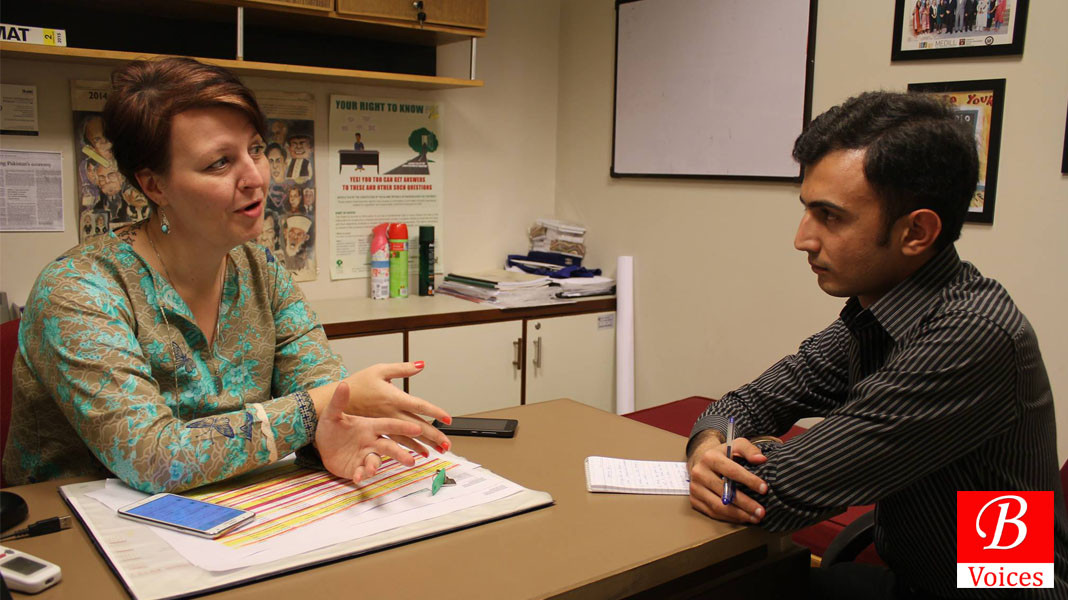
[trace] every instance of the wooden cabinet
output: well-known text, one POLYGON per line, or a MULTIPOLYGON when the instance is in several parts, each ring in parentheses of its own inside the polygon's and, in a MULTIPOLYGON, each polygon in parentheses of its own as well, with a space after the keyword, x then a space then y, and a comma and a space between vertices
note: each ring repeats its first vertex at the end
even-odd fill
POLYGON ((365 363, 380 362, 370 340, 377 338, 395 340, 397 335, 406 339, 403 361, 426 361, 424 372, 407 380, 408 392, 436 403, 457 415, 567 397, 610 412, 614 409, 615 335, 615 298, 593 298, 574 303, 505 310, 496 309, 446 296, 433 296, 384 301, 359 298, 312 301, 312 305, 336 351, 342 354, 351 369, 350 357, 359 357, 360 347, 373 348, 365 363))
POLYGON ((349 0, 354 10, 366 4, 371 14, 343 14, 335 10, 335 0, 201 0, 181 2, 166 0, 111 0, 92 4, 79 0, 36 0, 4 4, 4 22, 66 30, 68 46, 60 47, 0 41, 0 56, 5 59, 64 60, 113 65, 137 59, 173 55, 188 56, 229 69, 240 75, 260 75, 430 90, 483 86, 482 80, 438 75, 435 46, 485 36, 488 0, 426 0, 427 22, 417 22, 411 1, 349 0), (393 4, 396 11, 404 5, 413 16, 405 19, 373 16, 376 5, 393 4))
MULTIPOLYGON (((343 364, 350 374, 354 373, 374 364, 404 362, 404 335, 400 333, 364 336, 334 339, 328 340, 332 350, 341 357, 343 364)), ((403 388, 403 379, 397 379, 392 382, 398 387, 403 388)))
MULTIPOLYGON (((245 0, 243 2, 253 6, 262 5, 269 5, 326 12, 332 11, 334 7, 334 0, 245 0)), ((210 3, 212 2, 221 3, 216 0, 199 0, 210 3)))
POLYGON ((522 324, 519 320, 502 322, 412 331, 408 333, 409 347, 409 360, 422 360, 427 364, 422 372, 408 380, 408 392, 436 404, 453 414, 458 415, 520 405, 522 377, 522 324))
POLYGON ((485 31, 488 26, 488 0, 424 0, 417 2, 410 0, 337 0, 337 10, 338 14, 394 21, 416 26, 425 25, 438 25, 468 28, 485 31), (423 19, 419 18, 421 12, 423 19))
POLYGON ((526 340, 525 403, 530 404, 565 397, 611 412, 615 409, 615 312, 600 312, 587 314, 528 320, 526 326, 526 340))

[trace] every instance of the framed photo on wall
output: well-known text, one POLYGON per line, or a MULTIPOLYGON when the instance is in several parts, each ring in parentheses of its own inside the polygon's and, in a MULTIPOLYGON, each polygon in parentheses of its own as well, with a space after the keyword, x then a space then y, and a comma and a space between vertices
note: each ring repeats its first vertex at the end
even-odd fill
POLYGON ((966 220, 970 222, 993 223, 994 208, 1005 92, 1005 79, 991 79, 953 82, 915 83, 907 85, 909 91, 930 94, 943 98, 953 106, 960 120, 974 130, 979 158, 979 177, 966 220))
POLYGON ((1028 0, 894 0, 895 7, 891 61, 1023 54, 1028 0))
POLYGON ((1066 116, 1066 121, 1064 143, 1064 148, 1062 158, 1062 174, 1068 174, 1068 116, 1066 116))

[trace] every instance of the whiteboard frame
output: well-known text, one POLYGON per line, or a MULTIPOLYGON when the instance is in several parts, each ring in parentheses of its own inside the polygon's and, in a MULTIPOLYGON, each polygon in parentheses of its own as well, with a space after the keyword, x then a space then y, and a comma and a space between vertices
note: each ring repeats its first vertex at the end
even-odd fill
MULTIPOLYGON (((638 2, 663 2, 672 0, 616 0, 615 60, 614 64, 612 157, 610 175, 614 178, 662 178, 685 179, 715 179, 790 182, 796 183, 801 181, 801 165, 796 165, 796 171, 788 175, 762 172, 758 169, 745 173, 723 173, 717 166, 707 170, 710 172, 671 173, 628 172, 617 168, 617 152, 620 94, 619 70, 620 40, 620 9, 623 5, 638 2)), ((809 12, 807 21, 800 21, 807 29, 805 53, 805 69, 803 90, 798 90, 798 100, 801 104, 802 122, 796 131, 798 135, 811 120, 812 95, 818 0, 809 0, 809 12)), ((666 106, 665 111, 673 110, 673 106, 666 106)), ((741 6, 750 3, 737 3, 741 6)))

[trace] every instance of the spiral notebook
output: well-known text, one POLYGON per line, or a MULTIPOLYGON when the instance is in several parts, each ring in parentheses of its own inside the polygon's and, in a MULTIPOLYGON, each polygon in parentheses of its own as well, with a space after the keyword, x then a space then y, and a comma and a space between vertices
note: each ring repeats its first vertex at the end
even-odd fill
POLYGON ((588 492, 672 495, 689 495, 689 480, 685 462, 635 460, 593 456, 584 459, 588 492))

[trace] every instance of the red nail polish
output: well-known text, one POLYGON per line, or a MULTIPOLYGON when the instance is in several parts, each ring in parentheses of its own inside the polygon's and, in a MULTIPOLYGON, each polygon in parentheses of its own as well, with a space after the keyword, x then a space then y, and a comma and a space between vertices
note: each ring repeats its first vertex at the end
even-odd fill
POLYGON ((451 446, 450 442, 447 441, 442 444, 443 451, 447 451, 451 446))
POLYGON ((444 421, 447 425, 451 425, 453 420, 452 420, 451 416, 447 416, 445 421, 444 421))
POLYGON ((425 365, 425 361, 415 361, 414 366, 418 369, 423 369, 425 365))

